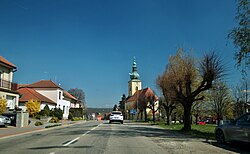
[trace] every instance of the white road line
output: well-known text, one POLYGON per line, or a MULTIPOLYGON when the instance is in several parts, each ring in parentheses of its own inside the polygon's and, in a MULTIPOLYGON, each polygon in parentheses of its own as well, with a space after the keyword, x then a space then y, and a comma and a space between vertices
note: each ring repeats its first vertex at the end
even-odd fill
POLYGON ((82 136, 84 136, 91 132, 93 130, 100 126, 102 124, 97 125, 96 127, 94 127, 89 131, 88 131, 81 135, 82 136))
POLYGON ((51 152, 48 154, 55 154, 55 152, 51 152))
POLYGON ((76 141, 81 137, 78 137, 65 144, 62 146, 67 146, 76 141))
MULTIPOLYGON (((62 146, 67 146, 76 141, 79 140, 80 137, 78 137, 65 144, 62 146)), ((84 136, 89 133, 93 130, 97 128, 98 127, 100 127, 98 126, 102 124, 97 125, 96 127, 94 127, 90 130, 81 135, 82 136, 84 136)), ((53 154, 52 152, 51 154, 53 154)))

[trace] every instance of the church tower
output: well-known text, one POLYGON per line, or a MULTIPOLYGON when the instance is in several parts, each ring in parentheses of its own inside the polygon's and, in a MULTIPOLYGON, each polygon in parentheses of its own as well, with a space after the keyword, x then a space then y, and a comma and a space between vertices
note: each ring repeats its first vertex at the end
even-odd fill
POLYGON ((128 95, 129 97, 133 95, 137 90, 141 90, 142 84, 141 86, 141 81, 139 79, 139 75, 137 71, 136 61, 135 57, 134 60, 132 68, 132 72, 128 74, 130 75, 130 81, 128 83, 128 95))

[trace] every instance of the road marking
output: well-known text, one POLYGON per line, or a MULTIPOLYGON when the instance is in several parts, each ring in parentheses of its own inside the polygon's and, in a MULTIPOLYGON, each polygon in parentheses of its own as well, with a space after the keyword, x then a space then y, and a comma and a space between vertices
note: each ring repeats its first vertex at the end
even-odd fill
POLYGON ((48 154, 55 154, 55 152, 51 152, 48 154))
POLYGON ((78 137, 65 144, 62 146, 67 146, 76 141, 79 140, 80 137, 78 137))
POLYGON ((82 136, 84 136, 91 132, 93 130, 99 127, 101 124, 97 125, 96 127, 94 127, 90 130, 81 135, 82 136))
MULTIPOLYGON (((78 137, 65 144, 62 146, 67 146, 76 141, 80 139, 80 137, 78 137)), ((81 135, 82 136, 84 136, 91 132, 93 130, 97 128, 98 127, 100 127, 98 126, 102 124, 97 125, 96 127, 94 127, 90 130, 81 135)), ((53 153, 52 152, 52 154, 53 154, 53 153)))

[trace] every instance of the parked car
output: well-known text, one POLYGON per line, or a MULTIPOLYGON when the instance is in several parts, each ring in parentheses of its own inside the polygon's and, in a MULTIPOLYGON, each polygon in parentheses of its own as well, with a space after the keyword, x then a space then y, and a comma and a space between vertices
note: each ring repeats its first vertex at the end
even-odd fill
POLYGON ((11 124, 11 122, 10 118, 9 118, 5 116, 0 115, 0 126, 2 126, 6 127, 11 124))
POLYGON ((121 111, 112 111, 112 114, 111 112, 109 123, 116 122, 121 122, 119 123, 123 124, 123 116, 121 111))
POLYGON ((250 142, 250 112, 244 114, 235 120, 232 121, 228 123, 217 126, 215 130, 215 135, 217 142, 222 144, 227 142, 236 141, 250 142))
POLYGON ((16 116, 17 116, 16 112, 10 112, 8 113, 4 113, 1 115, 8 117, 11 121, 10 125, 12 126, 16 126, 16 116))
POLYGON ((200 125, 205 125, 206 123, 206 121, 200 121, 196 123, 200 125))

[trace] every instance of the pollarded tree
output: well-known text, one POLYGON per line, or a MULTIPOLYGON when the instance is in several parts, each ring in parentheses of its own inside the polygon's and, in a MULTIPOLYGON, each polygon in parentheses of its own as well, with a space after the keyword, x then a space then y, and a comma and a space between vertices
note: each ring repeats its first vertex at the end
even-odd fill
POLYGON ((194 58, 189 54, 185 54, 184 49, 179 49, 176 55, 169 58, 169 63, 166 68, 165 75, 168 81, 167 89, 171 92, 171 99, 181 103, 183 107, 184 111, 184 125, 183 130, 187 131, 191 130, 191 112, 192 106, 195 101, 203 100, 204 96, 200 95, 200 93, 207 90, 211 88, 213 84, 213 81, 221 77, 224 71, 221 60, 219 58, 214 52, 204 55, 204 56, 199 63, 199 67, 196 66, 196 62, 194 58))
POLYGON ((4 99, 0 98, 0 114, 1 114, 6 110, 7 106, 7 101, 4 99))

